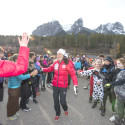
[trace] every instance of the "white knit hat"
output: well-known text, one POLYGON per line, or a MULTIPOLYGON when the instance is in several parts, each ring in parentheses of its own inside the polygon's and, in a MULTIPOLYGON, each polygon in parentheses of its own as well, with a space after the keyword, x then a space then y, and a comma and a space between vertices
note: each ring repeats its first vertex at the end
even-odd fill
POLYGON ((61 48, 61 49, 58 50, 57 53, 62 53, 60 54, 65 55, 66 51, 65 50, 61 48))

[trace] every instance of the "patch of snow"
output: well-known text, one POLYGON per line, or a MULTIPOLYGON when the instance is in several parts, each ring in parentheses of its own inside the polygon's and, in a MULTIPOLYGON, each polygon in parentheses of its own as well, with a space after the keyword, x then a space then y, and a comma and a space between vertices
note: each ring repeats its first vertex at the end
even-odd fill
POLYGON ((71 28, 72 24, 68 24, 70 25, 63 25, 62 27, 64 31, 69 31, 71 28))

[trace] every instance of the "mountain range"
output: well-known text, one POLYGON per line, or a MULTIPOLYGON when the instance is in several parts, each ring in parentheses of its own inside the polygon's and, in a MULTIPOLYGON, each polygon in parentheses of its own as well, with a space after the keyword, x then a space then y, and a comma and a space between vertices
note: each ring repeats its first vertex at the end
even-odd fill
POLYGON ((92 33, 110 34, 117 35, 125 35, 125 33, 123 25, 119 22, 112 23, 102 24, 98 27, 95 29, 93 29, 93 30, 83 26, 83 22, 82 18, 80 18, 74 22, 74 24, 67 25, 63 26, 58 22, 60 21, 54 20, 50 22, 46 23, 45 23, 37 27, 32 33, 32 35, 42 36, 44 37, 49 36, 60 35, 73 34, 71 33, 75 34, 84 33, 88 35, 90 35, 92 33))

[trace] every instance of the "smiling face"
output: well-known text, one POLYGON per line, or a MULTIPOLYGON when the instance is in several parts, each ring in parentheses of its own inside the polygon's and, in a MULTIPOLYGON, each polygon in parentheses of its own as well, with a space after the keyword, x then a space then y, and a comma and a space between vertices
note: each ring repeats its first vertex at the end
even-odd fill
POLYGON ((63 54, 59 53, 57 53, 57 60, 62 61, 63 58, 63 54))
POLYGON ((117 62, 117 68, 122 69, 124 69, 125 68, 125 64, 123 64, 119 59, 117 62))
POLYGON ((110 65, 111 63, 107 60, 105 60, 104 63, 106 65, 110 65))
POLYGON ((101 65, 101 61, 97 60, 95 62, 95 67, 96 69, 100 69, 102 64, 101 65))

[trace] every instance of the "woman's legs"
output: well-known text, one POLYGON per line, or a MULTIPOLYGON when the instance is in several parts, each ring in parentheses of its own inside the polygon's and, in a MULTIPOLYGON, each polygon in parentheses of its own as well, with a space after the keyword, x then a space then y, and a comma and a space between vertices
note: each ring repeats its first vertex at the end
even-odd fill
POLYGON ((56 116, 60 116, 61 111, 60 110, 59 98, 59 94, 60 90, 58 87, 53 86, 53 95, 54 103, 54 107, 56 112, 56 116))
POLYGON ((0 102, 3 101, 3 96, 4 92, 3 83, 0 83, 0 102))
POLYGON ((68 110, 67 101, 66 103, 66 98, 67 88, 60 88, 60 102, 64 111, 67 111, 68 110))

